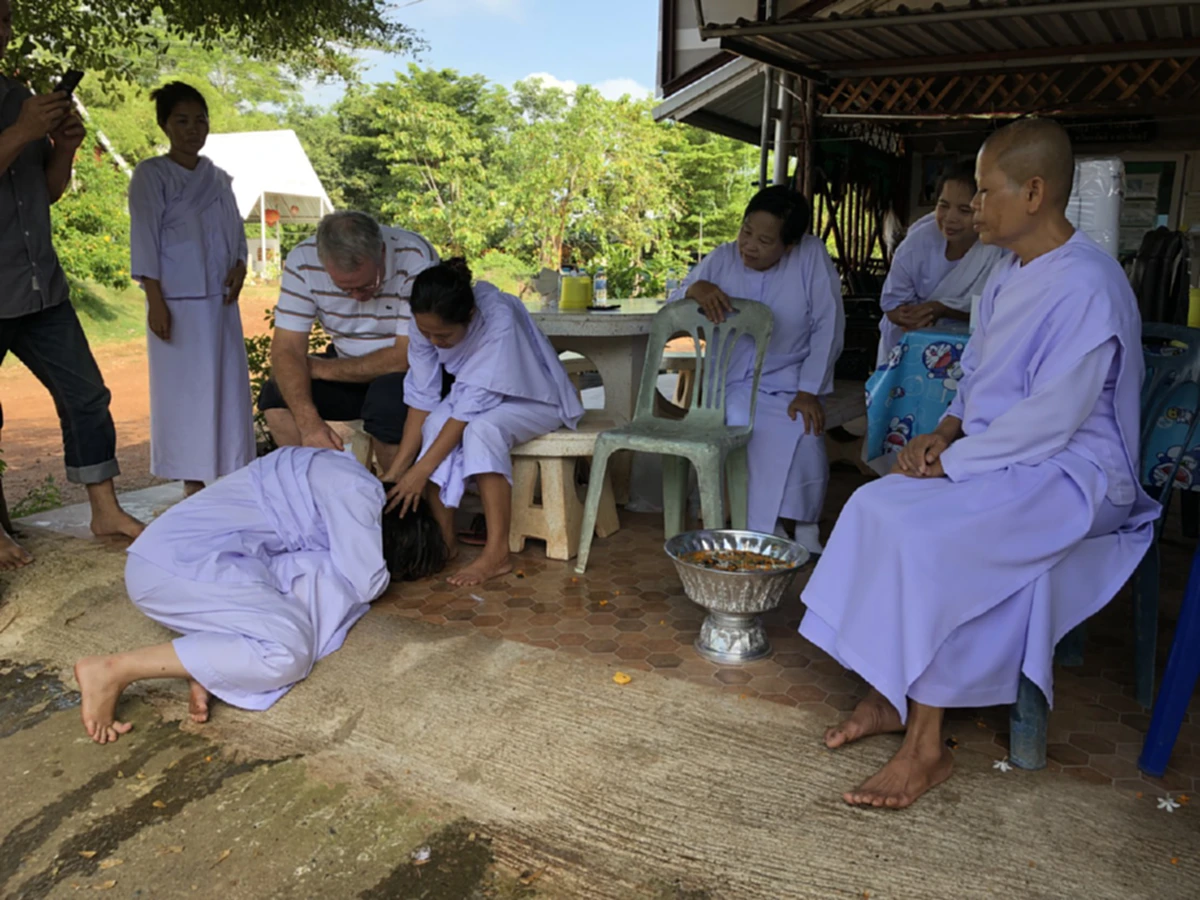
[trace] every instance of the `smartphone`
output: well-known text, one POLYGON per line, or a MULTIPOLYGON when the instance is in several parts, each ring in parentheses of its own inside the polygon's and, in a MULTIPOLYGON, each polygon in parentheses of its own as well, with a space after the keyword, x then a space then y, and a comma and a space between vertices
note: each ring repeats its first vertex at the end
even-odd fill
POLYGON ((71 96, 84 76, 84 72, 80 70, 69 70, 62 77, 55 88, 55 91, 62 91, 71 96))

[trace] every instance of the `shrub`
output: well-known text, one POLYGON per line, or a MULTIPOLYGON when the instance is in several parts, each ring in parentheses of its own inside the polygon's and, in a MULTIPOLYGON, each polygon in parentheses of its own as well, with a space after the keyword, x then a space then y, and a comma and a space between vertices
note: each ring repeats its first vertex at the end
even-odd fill
POLYGON ((15 503, 11 510, 11 518, 18 519, 61 507, 63 503, 62 492, 53 475, 47 475, 44 481, 36 485, 20 500, 15 503))
POLYGON ((86 145, 77 158, 72 184, 64 195, 52 208, 53 242, 63 267, 68 274, 79 279, 88 279, 109 287, 124 289, 130 285, 129 266, 129 220, 126 201, 128 181, 107 156, 99 155, 86 145))
MULTIPOLYGON (((270 377, 270 355, 271 337, 274 327, 274 308, 264 310, 264 319, 269 325, 270 333, 244 338, 250 378, 252 400, 255 404, 263 386, 270 377)), ((260 445, 272 450, 275 445, 262 413, 255 407, 254 416, 256 439, 260 445)), ((328 336, 317 322, 309 337, 309 352, 314 354, 323 351, 329 344, 328 336)))

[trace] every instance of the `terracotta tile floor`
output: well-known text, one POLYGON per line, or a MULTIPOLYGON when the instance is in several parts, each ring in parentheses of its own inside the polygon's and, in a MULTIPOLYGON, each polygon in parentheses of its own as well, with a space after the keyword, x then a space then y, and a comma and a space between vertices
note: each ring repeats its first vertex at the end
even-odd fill
MULTIPOLYGON (((771 658, 741 667, 722 667, 700 658, 692 647, 704 613, 686 598, 671 564, 662 551, 661 517, 622 513, 622 531, 594 544, 587 576, 575 576, 574 565, 545 559, 543 545, 534 541, 518 559, 514 573, 482 587, 458 590, 439 580, 397 586, 376 605, 380 611, 449 628, 475 629, 490 638, 512 640, 589 658, 616 671, 650 671, 681 678, 742 697, 797 706, 823 713, 831 723, 852 708, 862 691, 862 682, 796 633, 802 609, 796 597, 764 620, 775 651, 771 658)), ((1194 700, 1164 780, 1150 779, 1140 774, 1135 763, 1150 716, 1134 701, 1131 607, 1125 592, 1090 623, 1084 665, 1056 671, 1056 705, 1048 724, 1048 769, 1126 791, 1151 793, 1200 791, 1200 699, 1194 700)), ((1008 708, 954 711, 948 718, 947 733, 961 752, 978 752, 1000 760, 1007 755, 1008 708)), ((1180 537, 1177 512, 1172 512, 1173 525, 1164 541, 1160 663, 1165 661, 1194 544, 1180 537)), ((864 478, 854 470, 836 468, 831 482, 827 514, 834 514, 864 478)))

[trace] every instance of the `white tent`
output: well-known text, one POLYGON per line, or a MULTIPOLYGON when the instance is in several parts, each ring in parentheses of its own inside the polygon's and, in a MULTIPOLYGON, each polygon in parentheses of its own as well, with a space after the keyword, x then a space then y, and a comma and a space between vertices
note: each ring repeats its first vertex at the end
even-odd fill
POLYGON ((269 263, 279 263, 282 224, 314 224, 333 207, 295 132, 290 130, 217 134, 209 136, 203 153, 233 177, 233 189, 240 213, 246 221, 260 223, 260 238, 249 240, 251 270, 262 272, 269 263), (275 238, 268 238, 269 226, 276 226, 275 238))
POLYGON ((233 188, 240 212, 247 221, 263 220, 267 210, 277 210, 280 222, 287 224, 314 223, 333 207, 295 132, 290 130, 213 134, 208 137, 204 154, 233 177, 233 188))

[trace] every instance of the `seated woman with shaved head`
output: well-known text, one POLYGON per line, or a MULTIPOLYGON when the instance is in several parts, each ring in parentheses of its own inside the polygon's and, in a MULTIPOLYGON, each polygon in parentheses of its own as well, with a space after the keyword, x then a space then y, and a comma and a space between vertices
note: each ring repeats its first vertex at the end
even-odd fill
POLYGON ((1139 316, 1134 295, 1120 266, 1064 217, 1075 170, 1069 137, 1050 120, 1024 120, 995 133, 978 153, 974 223, 982 241, 1013 252, 990 277, 981 298, 978 325, 961 360, 964 374, 955 399, 935 432, 913 439, 899 456, 893 475, 861 488, 847 504, 802 598, 808 607, 800 633, 862 676, 872 687, 849 719, 825 733, 830 749, 885 731, 906 734, 900 750, 882 770, 843 797, 849 804, 903 808, 951 775, 952 759, 940 736, 944 708, 1008 704, 1015 701, 1023 673, 1051 699, 1053 651, 1059 638, 1107 604, 1132 573, 1150 544, 1158 507, 1140 488, 1137 473, 1141 361, 1139 316))

